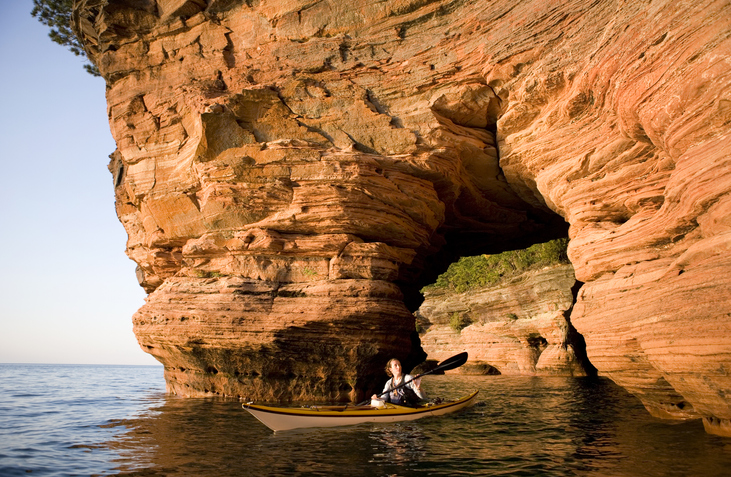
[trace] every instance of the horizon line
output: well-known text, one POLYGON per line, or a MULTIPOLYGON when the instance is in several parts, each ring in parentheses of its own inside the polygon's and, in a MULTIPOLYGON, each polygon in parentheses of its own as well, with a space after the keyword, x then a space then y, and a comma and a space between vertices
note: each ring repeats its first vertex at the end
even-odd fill
POLYGON ((161 364, 125 364, 103 363, 55 363, 33 362, 0 362, 0 365, 28 365, 51 366, 134 366, 161 367, 165 367, 161 364))

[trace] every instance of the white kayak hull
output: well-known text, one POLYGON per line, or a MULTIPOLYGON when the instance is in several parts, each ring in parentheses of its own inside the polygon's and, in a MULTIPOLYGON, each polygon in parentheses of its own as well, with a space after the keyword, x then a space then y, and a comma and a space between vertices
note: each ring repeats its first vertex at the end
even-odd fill
POLYGON ((414 420, 432 416, 440 416, 458 411, 472 404, 479 392, 475 391, 471 394, 455 401, 412 408, 390 404, 377 408, 369 406, 316 406, 305 408, 286 408, 257 405, 248 403, 243 405, 245 409, 266 426, 275 431, 281 431, 306 428, 346 426, 367 423, 388 423, 414 420))

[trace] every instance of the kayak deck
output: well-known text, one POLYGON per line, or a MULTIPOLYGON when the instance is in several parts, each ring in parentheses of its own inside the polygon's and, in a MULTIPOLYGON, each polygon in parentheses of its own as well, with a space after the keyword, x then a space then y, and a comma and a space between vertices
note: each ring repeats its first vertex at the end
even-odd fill
POLYGON ((458 411, 470 405, 477 396, 478 390, 458 400, 416 407, 407 407, 388 403, 383 407, 341 405, 337 406, 314 406, 303 408, 287 408, 266 406, 247 403, 242 405, 245 409, 266 426, 275 431, 320 427, 333 427, 373 422, 378 423, 384 423, 414 420, 430 416, 438 416, 458 411))

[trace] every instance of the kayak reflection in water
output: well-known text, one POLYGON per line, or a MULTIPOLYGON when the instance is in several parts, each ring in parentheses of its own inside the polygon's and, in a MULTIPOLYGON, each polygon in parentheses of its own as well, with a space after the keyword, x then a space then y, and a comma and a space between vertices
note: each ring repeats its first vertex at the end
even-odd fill
POLYGON ((387 381, 381 394, 382 398, 375 394, 372 397, 372 405, 379 407, 388 402, 400 405, 413 406, 425 398, 425 393, 421 390, 420 385, 421 378, 414 379, 410 374, 403 375, 400 361, 397 359, 392 359, 387 362, 386 373, 392 378, 387 381), (408 383, 401 387, 397 387, 405 382, 408 383))

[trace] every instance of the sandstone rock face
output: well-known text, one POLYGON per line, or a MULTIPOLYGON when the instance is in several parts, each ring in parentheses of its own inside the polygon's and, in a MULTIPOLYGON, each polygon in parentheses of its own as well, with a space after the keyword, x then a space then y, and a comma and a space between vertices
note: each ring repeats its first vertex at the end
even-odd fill
POLYGON ((572 266, 559 265, 525 273, 496 286, 481 288, 458 294, 443 288, 425 292, 425 301, 416 313, 422 347, 431 359, 441 361, 462 351, 468 351, 469 358, 466 364, 454 371, 466 374, 495 374, 537 376, 584 376, 594 371, 583 355, 585 345, 567 319, 574 304, 573 288, 577 284, 572 266))
POLYGON ((496 251, 512 243, 565 233, 565 221, 543 206, 529 205, 513 191, 500 170, 494 130, 501 99, 473 71, 462 78, 456 58, 441 51, 444 16, 428 5, 434 45, 418 63, 408 60, 425 46, 416 38, 405 41, 407 28, 417 29, 420 5, 358 5, 221 2, 105 2, 88 0, 77 5, 76 25, 107 81, 110 125, 118 146, 109 168, 114 176, 118 215, 129 234, 127 254, 138 263, 138 279, 151 295, 133 319, 140 345, 164 364, 169 390, 188 395, 215 393, 258 399, 357 399, 356 393, 382 386, 382 368, 389 357, 399 357, 407 367, 424 359, 414 328, 413 304, 421 300, 417 291, 450 255, 489 243, 496 251), (435 88, 435 74, 458 78, 435 88))
POLYGON ((76 28, 107 81, 110 125, 118 147, 112 159, 118 214, 129 234, 128 255, 139 264, 139 279, 151 297, 134 319, 139 343, 165 364, 169 388, 194 394, 208 391, 254 397, 351 396, 380 378, 376 370, 390 355, 417 362, 422 352, 410 335, 418 291, 452 256, 500 251, 561 235, 563 221, 570 223, 570 256, 582 286, 570 320, 586 339, 589 357, 598 370, 640 397, 652 413, 673 418, 703 417, 709 431, 724 434, 731 428, 731 272, 731 163, 728 143, 731 130, 731 6, 727 1, 554 2, 389 0, 382 2, 187 0, 79 0, 75 12, 76 28))

